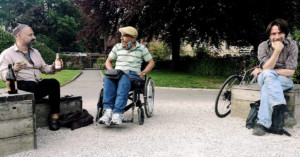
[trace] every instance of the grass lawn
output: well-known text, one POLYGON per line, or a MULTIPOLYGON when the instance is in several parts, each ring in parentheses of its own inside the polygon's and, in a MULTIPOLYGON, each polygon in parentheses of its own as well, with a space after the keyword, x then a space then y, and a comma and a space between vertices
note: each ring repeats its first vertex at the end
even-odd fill
MULTIPOLYGON (((47 75, 41 74, 41 77, 44 78, 56 78, 60 83, 62 85, 70 81, 82 71, 80 70, 63 70, 60 72, 58 72, 54 75, 47 75)), ((5 82, 1 81, 0 84, 0 88, 6 88, 5 82)))
POLYGON ((154 70, 147 74, 147 76, 152 78, 155 82, 155 86, 160 87, 169 87, 188 88, 199 88, 212 89, 216 89, 220 88, 227 77, 204 76, 193 75, 180 72, 174 72, 167 70, 154 70))
MULTIPOLYGON (((209 76, 211 77, 188 74, 180 72, 173 72, 169 70, 152 70, 147 76, 152 78, 154 80, 156 88, 157 87, 167 87, 188 88, 199 88, 212 89, 216 89, 220 88, 223 83, 226 79, 228 77, 221 77, 209 76)), ((60 72, 59 72, 54 75, 46 75, 42 74, 41 77, 44 78, 56 78, 60 83, 62 85, 70 81, 71 80, 81 72, 81 70, 64 70, 60 72)), ((5 88, 5 82, 0 82, 0 88, 5 88)), ((105 70, 103 70, 102 73, 105 73, 105 70)))

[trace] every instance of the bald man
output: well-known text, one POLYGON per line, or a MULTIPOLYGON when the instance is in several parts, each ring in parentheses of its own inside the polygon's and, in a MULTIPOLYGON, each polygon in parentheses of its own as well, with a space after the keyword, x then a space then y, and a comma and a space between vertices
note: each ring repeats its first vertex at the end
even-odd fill
POLYGON ((55 70, 54 65, 48 65, 46 64, 38 50, 32 48, 34 42, 36 38, 32 29, 28 25, 20 24, 13 30, 12 34, 17 42, 14 45, 7 49, 2 52, 0 56, 0 74, 1 80, 6 81, 6 77, 8 70, 8 64, 12 64, 17 78, 17 83, 18 89, 34 93, 35 99, 41 99, 46 96, 49 96, 49 101, 51 105, 51 112, 49 115, 49 129, 54 131, 59 129, 59 125, 58 121, 60 109, 60 86, 59 82, 55 79, 42 79, 40 76, 40 72, 47 74, 55 74, 55 70))

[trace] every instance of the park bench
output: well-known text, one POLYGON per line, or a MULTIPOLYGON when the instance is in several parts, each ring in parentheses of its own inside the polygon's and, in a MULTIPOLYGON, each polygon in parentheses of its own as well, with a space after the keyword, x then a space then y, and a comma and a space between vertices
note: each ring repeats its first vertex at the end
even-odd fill
MULTIPOLYGON (((237 85, 232 87, 232 91, 231 100, 232 104, 231 105, 231 113, 230 115, 234 117, 239 117, 245 119, 246 119, 249 113, 250 109, 250 103, 260 100, 260 88, 258 84, 253 84, 251 85, 237 85)), ((295 117, 298 123, 299 121, 300 123, 300 84, 295 84, 293 88, 284 92, 284 95, 287 102, 287 106, 288 108, 295 117)))
MULTIPOLYGON (((46 97, 41 100, 34 100, 34 96, 32 93, 19 90, 17 94, 8 94, 5 89, 0 89, 0 156, 4 155, 3 156, 37 148, 36 137, 36 128, 41 127, 47 127, 48 123, 47 121, 50 110, 49 101, 47 97, 46 97)), ((82 109, 82 96, 71 96, 69 95, 61 97, 60 106, 61 113, 67 113, 71 111, 80 110, 82 109)))

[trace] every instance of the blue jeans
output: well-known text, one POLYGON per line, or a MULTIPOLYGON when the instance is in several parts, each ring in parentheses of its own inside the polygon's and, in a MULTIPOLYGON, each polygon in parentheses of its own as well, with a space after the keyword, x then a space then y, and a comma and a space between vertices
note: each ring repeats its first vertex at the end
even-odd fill
POLYGON ((112 109, 113 114, 114 113, 118 113, 122 114, 124 113, 124 109, 126 106, 129 92, 131 88, 131 82, 135 80, 142 80, 136 72, 132 71, 128 71, 123 74, 119 80, 108 79, 107 77, 104 77, 103 105, 103 109, 112 109))
POLYGON ((275 71, 271 70, 264 70, 258 77, 258 83, 261 87, 260 92, 260 99, 261 97, 260 103, 260 107, 258 113, 258 123, 266 127, 266 128, 270 128, 270 127, 272 123, 272 117, 273 107, 277 105, 284 104, 286 105, 286 100, 285 100, 283 91, 284 91, 293 87, 293 82, 291 77, 289 77, 278 75, 275 71))

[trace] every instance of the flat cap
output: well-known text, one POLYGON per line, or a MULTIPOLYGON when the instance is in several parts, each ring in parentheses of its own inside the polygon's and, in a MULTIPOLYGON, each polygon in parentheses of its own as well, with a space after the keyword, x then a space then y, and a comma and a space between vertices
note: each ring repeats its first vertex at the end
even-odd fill
POLYGON ((134 37, 135 39, 138 35, 138 32, 137 31, 134 27, 130 26, 126 26, 128 27, 123 27, 118 30, 124 35, 129 35, 134 37))
POLYGON ((12 34, 14 37, 15 39, 17 35, 22 32, 25 28, 29 27, 29 26, 24 24, 20 24, 13 30, 12 34))

